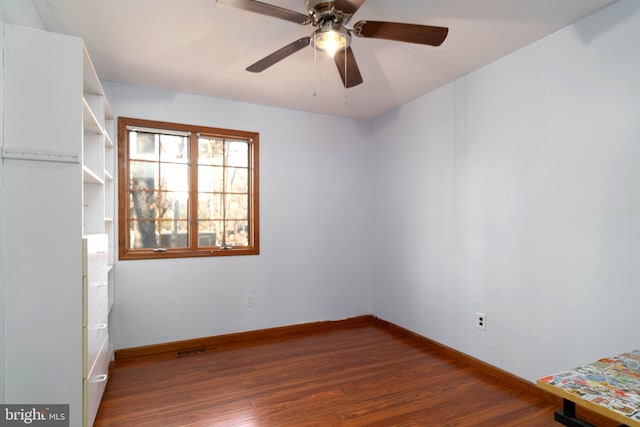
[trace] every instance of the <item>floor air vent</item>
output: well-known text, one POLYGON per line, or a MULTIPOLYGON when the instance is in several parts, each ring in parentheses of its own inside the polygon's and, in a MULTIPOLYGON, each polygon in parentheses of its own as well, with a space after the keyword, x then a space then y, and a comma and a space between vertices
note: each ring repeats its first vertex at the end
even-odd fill
POLYGON ((176 357, 182 357, 191 356, 204 353, 207 351, 206 348, 198 348, 196 349, 191 349, 187 350, 179 351, 176 353, 176 357))

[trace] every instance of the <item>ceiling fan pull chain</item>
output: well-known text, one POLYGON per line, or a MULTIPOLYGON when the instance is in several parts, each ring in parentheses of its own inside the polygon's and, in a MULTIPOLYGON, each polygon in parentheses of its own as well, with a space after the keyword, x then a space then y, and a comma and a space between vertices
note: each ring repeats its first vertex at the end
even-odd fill
POLYGON ((344 63, 344 68, 345 82, 343 92, 344 90, 344 105, 347 106, 349 105, 347 86, 346 82, 348 82, 348 71, 347 60, 348 62, 347 47, 343 50, 345 58, 344 63))
POLYGON ((316 97, 318 96, 317 87, 317 82, 318 78, 317 73, 318 75, 317 68, 317 50, 314 45, 313 51, 314 53, 314 74, 313 72, 314 78, 314 83, 313 96, 316 97))

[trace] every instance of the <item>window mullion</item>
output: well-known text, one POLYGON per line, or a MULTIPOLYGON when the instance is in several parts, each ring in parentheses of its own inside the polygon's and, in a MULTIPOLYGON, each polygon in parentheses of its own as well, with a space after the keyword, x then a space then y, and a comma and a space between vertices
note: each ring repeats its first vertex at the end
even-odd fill
POLYGON ((198 214, 198 159, 198 134, 194 132, 190 135, 189 142, 189 172, 190 176, 189 195, 189 211, 188 215, 189 223, 188 225, 190 238, 189 247, 190 250, 194 250, 198 249, 199 245, 198 214))
POLYGON ((222 175, 222 187, 221 191, 222 203, 221 202, 222 208, 222 227, 223 225, 222 246, 227 249, 227 208, 228 208, 227 203, 227 148, 226 139, 222 139, 222 175))
POLYGON ((161 214, 158 203, 160 200, 162 192, 162 185, 163 165, 161 160, 162 142, 160 135, 155 135, 155 146, 157 150, 157 156, 155 159, 157 166, 157 183, 154 178, 154 188, 151 189, 152 198, 153 202, 156 206, 155 219, 155 227, 157 235, 157 247, 160 249, 166 249, 165 241, 163 242, 161 214))

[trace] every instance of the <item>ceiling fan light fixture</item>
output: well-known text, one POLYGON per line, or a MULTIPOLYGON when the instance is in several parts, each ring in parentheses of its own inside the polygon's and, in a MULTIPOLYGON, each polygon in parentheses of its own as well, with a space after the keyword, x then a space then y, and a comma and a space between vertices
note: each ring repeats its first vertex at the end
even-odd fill
POLYGON ((332 22, 329 22, 316 31, 313 36, 312 40, 315 48, 326 52, 333 58, 336 52, 346 49, 350 43, 350 35, 347 30, 340 26, 334 26, 332 22))

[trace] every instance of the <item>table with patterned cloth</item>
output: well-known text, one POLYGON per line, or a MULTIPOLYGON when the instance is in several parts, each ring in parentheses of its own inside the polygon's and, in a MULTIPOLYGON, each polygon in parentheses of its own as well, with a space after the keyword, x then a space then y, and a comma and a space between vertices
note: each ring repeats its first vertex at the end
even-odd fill
POLYGON ((593 363, 541 378, 537 382, 538 386, 564 399, 563 410, 556 411, 555 420, 567 426, 578 427, 591 425, 576 418, 575 409, 576 404, 630 427, 640 427, 640 349, 612 357, 603 358, 593 363))

